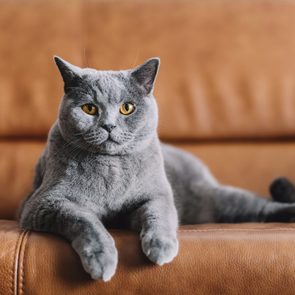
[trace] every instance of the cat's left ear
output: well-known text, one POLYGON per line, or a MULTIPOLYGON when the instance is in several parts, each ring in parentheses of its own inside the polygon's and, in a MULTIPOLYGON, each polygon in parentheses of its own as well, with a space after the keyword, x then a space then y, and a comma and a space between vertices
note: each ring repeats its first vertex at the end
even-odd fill
POLYGON ((148 60, 143 64, 134 69, 131 73, 131 77, 135 79, 136 82, 141 89, 143 89, 146 94, 148 94, 152 92, 154 87, 154 83, 157 75, 160 64, 160 59, 156 57, 148 60))

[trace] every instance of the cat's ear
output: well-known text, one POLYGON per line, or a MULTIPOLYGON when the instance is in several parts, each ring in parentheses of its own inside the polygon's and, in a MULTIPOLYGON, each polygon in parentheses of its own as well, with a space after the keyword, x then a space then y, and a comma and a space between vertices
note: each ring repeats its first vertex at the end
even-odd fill
POLYGON ((77 82, 79 82, 81 79, 81 71, 82 69, 78 67, 73 65, 68 62, 57 56, 54 56, 54 60, 58 68, 63 79, 65 86, 65 90, 67 87, 71 87, 76 86, 77 82))
POLYGON ((160 64, 160 59, 156 57, 157 58, 152 58, 148 60, 144 63, 136 68, 131 72, 131 77, 133 77, 138 85, 139 85, 141 89, 143 89, 146 93, 147 94, 151 93, 153 90, 154 84, 158 71, 160 64))

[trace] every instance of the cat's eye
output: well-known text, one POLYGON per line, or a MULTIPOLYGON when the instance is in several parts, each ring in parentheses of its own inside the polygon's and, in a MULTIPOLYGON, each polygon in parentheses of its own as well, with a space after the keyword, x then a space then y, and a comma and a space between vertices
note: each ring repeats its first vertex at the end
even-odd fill
POLYGON ((129 115, 133 113, 135 109, 135 108, 134 104, 130 103, 125 103, 121 105, 120 109, 120 113, 124 115, 129 115))
POLYGON ((85 104, 81 106, 82 110, 86 113, 90 115, 97 115, 98 111, 97 107, 95 105, 91 104, 85 104))

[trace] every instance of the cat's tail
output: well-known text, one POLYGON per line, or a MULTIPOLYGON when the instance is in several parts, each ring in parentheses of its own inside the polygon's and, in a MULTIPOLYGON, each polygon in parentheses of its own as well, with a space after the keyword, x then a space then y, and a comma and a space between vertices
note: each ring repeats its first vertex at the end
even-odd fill
POLYGON ((228 186, 218 185, 220 186, 210 186, 206 188, 207 197, 210 197, 214 204, 215 222, 221 223, 252 222, 293 222, 295 219, 295 202, 283 202, 260 197, 250 191, 228 186))
POLYGON ((291 203, 295 202, 295 187, 293 183, 291 181, 284 177, 279 177, 272 182, 270 186, 270 192, 273 200, 278 202, 285 203, 291 203))

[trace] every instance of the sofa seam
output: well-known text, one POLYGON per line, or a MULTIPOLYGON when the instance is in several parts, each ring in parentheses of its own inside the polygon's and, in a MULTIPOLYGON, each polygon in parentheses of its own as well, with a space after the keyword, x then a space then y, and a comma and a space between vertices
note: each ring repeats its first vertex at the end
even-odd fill
POLYGON ((240 231, 240 232, 255 231, 259 232, 264 231, 273 231, 271 232, 280 231, 295 231, 295 228, 274 228, 272 229, 186 229, 188 230, 183 229, 179 229, 178 231, 179 233, 186 232, 216 232, 214 231, 223 232, 240 231))
POLYGON ((16 243, 14 247, 13 254, 14 252, 13 257, 11 271, 11 287, 10 285, 11 290, 11 294, 17 295, 16 294, 15 280, 16 272, 16 262, 17 250, 19 243, 20 238, 21 240, 22 234, 23 233, 19 233, 18 236, 16 243))
POLYGON ((23 243, 26 238, 27 234, 27 231, 21 231, 18 238, 15 249, 14 261, 13 282, 13 293, 14 295, 18 295, 19 293, 19 275, 21 254, 23 247, 23 243))
POLYGON ((18 276, 19 262, 19 258, 21 246, 23 240, 25 235, 25 231, 21 231, 19 234, 14 250, 13 263, 12 269, 13 267, 12 273, 13 277, 12 278, 12 294, 17 295, 18 293, 18 276))
POLYGON ((28 243, 29 231, 26 231, 23 238, 21 247, 20 248, 20 253, 19 262, 20 266, 19 271, 19 278, 20 282, 18 287, 19 293, 19 295, 21 295, 25 294, 25 274, 24 269, 26 253, 28 243))

